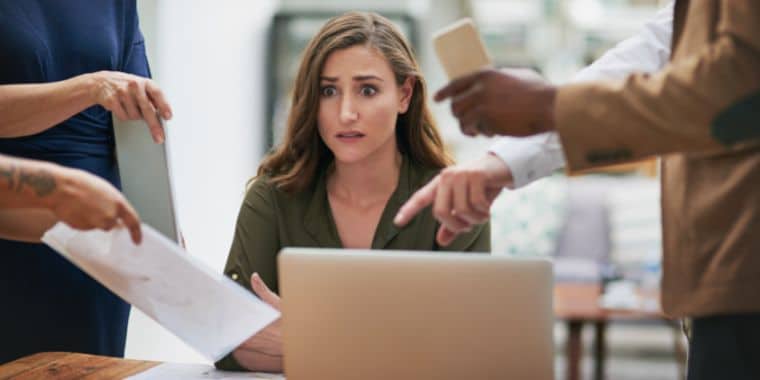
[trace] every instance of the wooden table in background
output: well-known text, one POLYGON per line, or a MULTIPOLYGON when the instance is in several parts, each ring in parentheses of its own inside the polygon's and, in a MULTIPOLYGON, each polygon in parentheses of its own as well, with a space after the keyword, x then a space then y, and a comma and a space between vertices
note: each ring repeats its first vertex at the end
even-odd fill
MULTIPOLYGON (((680 331, 676 324, 670 321, 659 311, 636 311, 603 309, 597 304, 601 293, 601 286, 597 284, 579 283, 557 283, 554 289, 554 310, 556 319, 565 321, 568 333, 566 352, 567 367, 566 374, 568 380, 579 380, 581 376, 581 363, 583 355, 582 338, 582 329, 584 324, 589 323, 595 325, 594 354, 594 379, 599 380, 604 379, 604 365, 606 349, 605 344, 605 335, 608 322, 615 320, 663 320, 674 326, 674 333, 677 338, 680 331)), ((675 339, 674 344, 677 359, 680 367, 685 360, 685 349, 680 343, 680 339, 675 339)))
POLYGON ((0 380, 72 379, 121 379, 141 372, 158 365, 160 362, 124 359, 76 353, 52 352, 44 352, 18 359, 0 366, 0 380))

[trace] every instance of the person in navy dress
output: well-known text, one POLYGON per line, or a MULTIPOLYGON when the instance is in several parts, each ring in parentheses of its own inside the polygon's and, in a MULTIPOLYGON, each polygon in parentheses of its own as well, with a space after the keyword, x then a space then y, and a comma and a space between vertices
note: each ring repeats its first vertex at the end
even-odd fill
MULTIPOLYGON (((0 0, 0 154, 46 161, 98 175, 119 189, 120 183, 114 149, 114 139, 111 115, 127 120, 145 119, 157 144, 163 142, 164 134, 159 118, 170 119, 171 109, 157 85, 149 79, 150 73, 134 0, 0 0)), ((124 353, 129 305, 45 245, 5 240, 0 241, 0 364, 41 351, 69 351, 121 357, 124 353)))

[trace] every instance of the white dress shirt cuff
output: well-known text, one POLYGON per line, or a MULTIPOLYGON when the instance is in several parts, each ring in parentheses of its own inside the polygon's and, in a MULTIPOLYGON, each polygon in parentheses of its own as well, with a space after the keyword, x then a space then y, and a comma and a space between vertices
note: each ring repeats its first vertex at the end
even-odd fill
POLYGON ((549 175, 553 172, 565 166, 564 156, 557 132, 549 132, 521 138, 509 137, 501 137, 488 150, 505 162, 512 172, 513 180, 513 188, 520 188, 529 184, 534 181, 549 175))

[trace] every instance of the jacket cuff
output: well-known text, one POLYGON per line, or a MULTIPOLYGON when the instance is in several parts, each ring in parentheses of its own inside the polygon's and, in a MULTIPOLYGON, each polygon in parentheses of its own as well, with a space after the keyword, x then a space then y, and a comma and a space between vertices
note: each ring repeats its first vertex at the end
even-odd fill
POLYGON ((599 121, 608 120, 613 124, 615 118, 604 104, 592 102, 588 99, 601 99, 594 93, 601 88, 585 84, 571 84, 560 87, 557 93, 555 103, 555 127, 558 133, 565 156, 566 170, 569 175, 592 168, 626 162, 634 160, 632 151, 616 137, 608 132, 598 128, 607 128, 599 121))

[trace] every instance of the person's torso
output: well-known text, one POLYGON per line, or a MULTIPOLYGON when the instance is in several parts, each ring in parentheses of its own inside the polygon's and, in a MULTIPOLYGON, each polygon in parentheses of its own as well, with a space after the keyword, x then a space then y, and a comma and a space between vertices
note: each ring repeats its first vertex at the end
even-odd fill
MULTIPOLYGON (((68 79, 79 75, 103 70, 118 71, 134 71, 136 75, 149 76, 147 61, 126 68, 135 41, 142 38, 138 29, 135 1, 123 0, 98 1, 94 0, 69 0, 65 1, 49 0, 0 0, 0 85, 13 84, 47 83, 68 79)), ((112 160, 113 152, 113 133, 110 113, 100 106, 92 106, 44 132, 25 137, 0 139, 0 152, 23 157, 43 159, 62 163, 84 157, 101 157, 112 160)))
MULTIPOLYGON (((292 196, 276 191, 274 206, 277 217, 280 245, 284 247, 307 247, 342 248, 341 241, 323 183, 317 183, 316 189, 292 196)), ((380 249, 435 250, 433 239, 423 237, 434 236, 437 224, 428 211, 421 213, 421 217, 416 218, 404 229, 397 228, 390 222, 405 200, 400 198, 396 191, 389 199, 382 212, 374 232, 371 249, 380 249)), ((413 190, 418 188, 438 172, 433 170, 414 167, 409 169, 406 181, 400 181, 399 186, 409 185, 413 190)))
MULTIPOLYGON (((669 315, 678 316, 744 311, 760 311, 760 301, 744 298, 736 289, 747 286, 760 286, 760 143, 755 142, 736 145, 723 151, 669 155, 662 158, 663 243, 664 247, 663 308, 669 315)), ((675 10, 673 51, 671 61, 677 63, 700 54, 715 39, 719 13, 719 1, 677 1, 675 10)))

